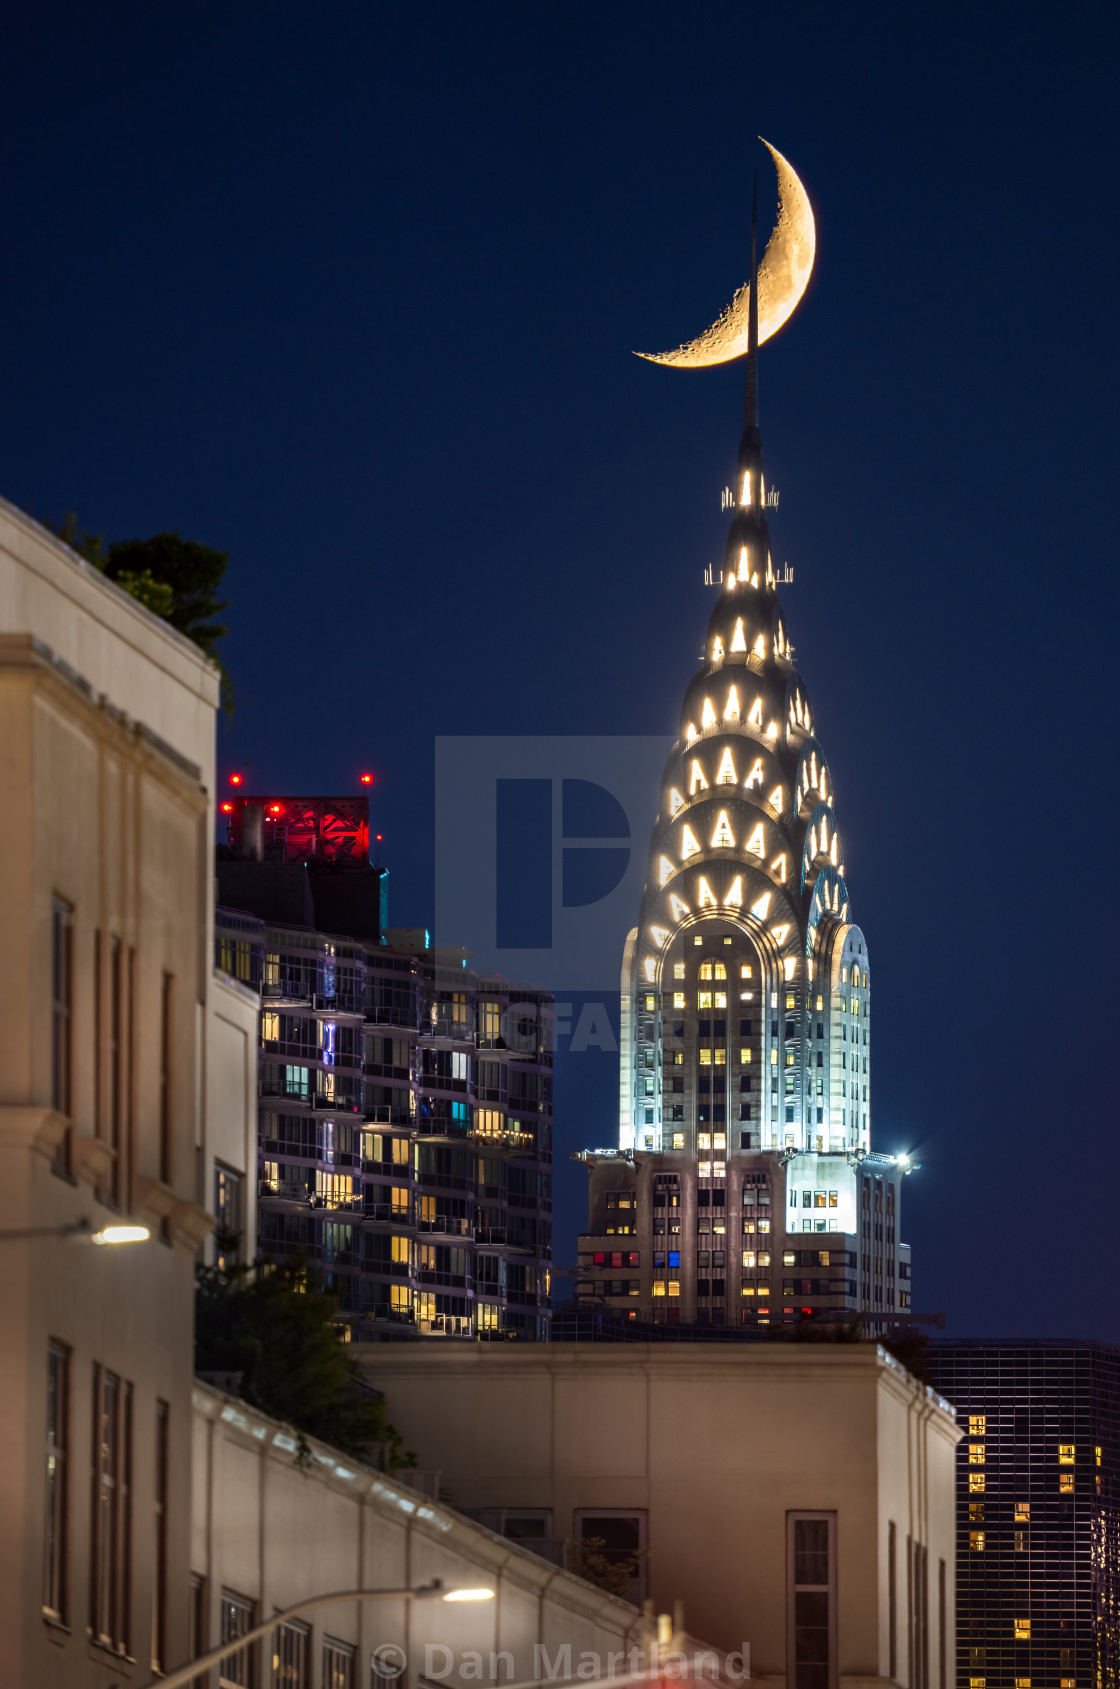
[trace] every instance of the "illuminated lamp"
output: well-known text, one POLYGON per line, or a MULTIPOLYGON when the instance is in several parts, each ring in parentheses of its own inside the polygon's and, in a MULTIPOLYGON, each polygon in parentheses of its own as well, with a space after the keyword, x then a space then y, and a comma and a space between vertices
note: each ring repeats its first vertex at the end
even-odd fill
POLYGON ((242 774, 234 772, 229 775, 229 783, 232 785, 237 786, 243 783, 243 778, 242 774))
POLYGON ((282 813, 282 805, 278 804, 273 804, 268 807, 268 812, 270 815, 277 816, 282 813))
POLYGON ((227 814, 233 812, 235 807, 233 803, 226 801, 220 805, 221 812, 227 814))
POLYGON ((360 783, 367 785, 371 785, 373 782, 373 777, 372 773, 366 772, 360 775, 360 783))
POLYGON ((375 835, 376 842, 383 842, 383 836, 379 833, 375 835))

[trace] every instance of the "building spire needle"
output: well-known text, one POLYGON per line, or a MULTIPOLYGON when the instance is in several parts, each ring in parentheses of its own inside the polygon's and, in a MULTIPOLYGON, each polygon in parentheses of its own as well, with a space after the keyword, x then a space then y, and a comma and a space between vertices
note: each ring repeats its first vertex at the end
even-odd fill
POLYGON ((748 314, 748 349, 746 361, 744 412, 744 428, 757 428, 758 420, 757 377, 758 349, 758 278, 757 255, 757 171, 754 178, 752 201, 750 255, 750 272, 748 314))

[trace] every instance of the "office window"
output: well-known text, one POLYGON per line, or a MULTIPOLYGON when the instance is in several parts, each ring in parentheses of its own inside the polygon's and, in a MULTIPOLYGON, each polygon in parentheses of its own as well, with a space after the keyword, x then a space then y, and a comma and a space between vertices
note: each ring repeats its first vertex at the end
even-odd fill
POLYGON ((242 1174, 216 1161, 214 1165, 215 1265, 224 1272, 239 1259, 241 1234, 243 1229, 242 1191, 242 1174))
POLYGON ((1014 1505, 1014 1521, 1028 1523, 1030 1519, 1030 1505, 1029 1501, 1016 1501, 1014 1505))
POLYGON ((158 1399, 156 1404, 152 1592, 151 1667, 155 1673, 165 1670, 166 1656, 167 1569, 168 1561, 168 1478, 169 1474, 168 1447, 169 1405, 158 1399))
POLYGON ((786 1673, 790 1689, 832 1689, 835 1679, 835 1514, 787 1514, 787 1658, 792 1664, 792 1673, 786 1673))
POLYGON ((986 1415, 970 1415, 968 1424, 969 1434, 972 1436, 981 1437, 986 1435, 986 1415))
MULTIPOLYGON (((225 1644, 234 1642, 255 1626, 255 1607, 253 1601, 230 1590, 223 1589, 221 1599, 220 1624, 220 1643, 225 1644)), ((255 1679, 255 1645, 251 1644, 227 1655, 219 1668, 219 1689, 252 1689, 255 1679)))
POLYGON ((974 1443, 969 1445, 968 1454, 968 1460, 970 1465, 981 1465, 985 1464, 985 1445, 974 1443))
POLYGON ((53 1340, 48 1347, 48 1363, 46 1429, 46 1469, 43 1609, 60 1619, 65 1618, 68 1506, 68 1476, 69 1350, 53 1340))
POLYGON ((90 1568, 92 1630, 96 1639, 122 1649, 127 1649, 130 1592, 132 1387, 106 1368, 94 1366, 94 1488, 90 1568))
MULTIPOLYGON (((72 919, 72 906, 57 897, 52 899, 51 952, 51 984, 52 1006, 51 1035, 51 1107, 67 1118, 71 1112, 72 919)), ((69 1126, 57 1149, 54 1162, 55 1169, 68 1172, 70 1164, 70 1131, 69 1126)))
POLYGON ((325 1638, 323 1652, 322 1689, 355 1689, 355 1672, 356 1650, 350 1645, 332 1638, 325 1638))
POLYGON ((975 1494, 985 1492, 985 1477, 984 1473, 971 1473, 970 1471, 968 1484, 969 1492, 975 1494))
POLYGON ((1014 1618, 1013 1623, 1013 1635, 1015 1641, 1029 1641, 1031 1637, 1031 1620, 1027 1618, 1014 1618))
POLYGON ((973 1530, 969 1532, 969 1545, 971 1550, 975 1552, 983 1552, 985 1549, 985 1532, 982 1530, 973 1530))
POLYGON ((1059 1492, 1063 1494, 1072 1494, 1074 1491, 1074 1473, 1062 1473, 1059 1477, 1059 1492))
POLYGON ((1058 1449, 1058 1459, 1060 1465, 1067 1465, 1071 1466, 1075 1464, 1076 1453, 1076 1449, 1075 1445, 1069 1444, 1059 1444, 1058 1449))
POLYGON ((273 1648, 273 1689, 310 1689, 310 1656, 311 1634, 309 1625, 296 1621, 290 1621, 275 1628, 273 1648))

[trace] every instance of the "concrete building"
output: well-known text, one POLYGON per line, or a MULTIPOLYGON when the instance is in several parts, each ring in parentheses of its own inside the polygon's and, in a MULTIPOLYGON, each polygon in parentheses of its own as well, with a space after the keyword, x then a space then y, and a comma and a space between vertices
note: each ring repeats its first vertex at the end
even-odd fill
POLYGON ((937 1340, 929 1347, 925 1375, 955 1404, 965 1436, 957 1453, 957 1684, 965 1689, 1117 1689, 1120 1668, 1120 1349, 1083 1340, 937 1340))
POLYGON ((273 1259, 300 1247, 318 1265, 356 1342, 446 1337, 544 1340, 551 1319, 552 1000, 549 994, 472 972, 463 951, 431 948, 426 932, 386 928, 385 872, 370 863, 367 798, 237 797, 223 800, 231 835, 219 848, 216 960, 260 995, 259 1247, 273 1259))
POLYGON ((952 1408, 874 1343, 570 1344, 499 1348, 385 1349, 366 1362, 407 1441, 440 1468, 460 1508, 560 1559, 563 1542, 597 1537, 607 1552, 641 1554, 633 1595, 649 1593, 660 1611, 681 1598, 688 1626, 726 1651, 749 1643, 751 1676, 795 1689, 826 1689, 890 1681, 910 1689, 945 1689, 954 1682, 955 1450, 959 1435, 952 1408))
MULTIPOLYGON (((288 1428, 200 1383, 194 1399, 194 1491, 191 1559, 193 1629, 191 1659, 245 1632, 261 1619, 318 1591, 412 1587, 440 1577, 447 1586, 494 1589, 494 1601, 460 1606, 434 1602, 342 1603, 279 1628, 270 1644, 233 1655, 223 1667, 222 1682, 239 1685, 278 1683, 289 1689, 366 1689, 366 1685, 499 1684, 551 1677, 619 1675, 632 1663, 631 1649, 648 1660, 654 1644, 643 1613, 484 1527, 412 1487, 409 1474, 379 1474, 313 1440, 305 1464, 295 1464, 296 1443, 288 1428)), ((703 1656, 703 1674, 718 1682, 726 1667, 722 1654, 682 1634, 674 1644, 691 1662, 703 1656)), ((742 1663, 731 1661, 729 1681, 739 1681, 742 1663)))
POLYGON ((638 923, 626 940, 622 970, 619 1146, 589 1151, 589 1227, 579 1246, 578 1302, 635 1320, 752 1328, 780 1321, 861 1319, 875 1332, 912 1318, 910 1253, 900 1231, 901 1184, 910 1164, 905 1155, 873 1153, 871 1124, 870 967, 867 940, 854 918, 834 782, 780 601, 767 518, 778 499, 764 472, 757 415, 755 346, 748 356, 744 425, 733 482, 723 496, 730 520, 722 569, 705 572, 715 596, 698 670, 686 687, 677 739, 665 766, 638 923))
POLYGON ((0 1621, 7 1683, 103 1684, 114 1673, 136 1682, 185 1652, 187 1612, 194 1264, 208 1244, 216 1185, 238 1186, 246 1225, 256 1224, 248 1155, 255 1147, 255 1002, 211 967, 214 729, 219 676, 200 652, 19 511, 0 502, 0 781, 6 797, 6 843, 0 898, 6 960, 0 987, 0 1235, 4 1281, 0 1325, 6 1379, 0 1407, 0 1621), (95 1247, 89 1234, 124 1221, 149 1228, 149 1242, 95 1247))

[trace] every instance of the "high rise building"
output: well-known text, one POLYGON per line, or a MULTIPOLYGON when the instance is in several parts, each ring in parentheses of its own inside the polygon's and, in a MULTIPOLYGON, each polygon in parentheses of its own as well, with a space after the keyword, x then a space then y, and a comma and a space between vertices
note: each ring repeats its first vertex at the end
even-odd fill
POLYGON ((553 1003, 549 994, 477 974, 462 950, 432 949, 426 931, 385 928, 386 872, 369 864, 368 798, 237 797, 226 802, 230 841, 218 850, 217 964, 260 993, 258 1240, 263 1255, 276 1258, 299 1248, 317 1264, 355 1341, 427 1336, 544 1339, 550 1323, 553 1003))
POLYGON ((957 1685, 967 1689, 1116 1689, 1120 1672, 1120 1349, 1086 1340, 993 1340, 934 1341, 926 1356, 926 1378, 955 1406, 964 1437, 957 1450, 957 1685))
POLYGON ((871 1150, 870 963, 865 935, 854 920, 832 776, 778 594, 767 518, 777 499, 766 483, 757 415, 757 327, 754 323, 747 367, 744 424, 733 485, 723 496, 732 517, 700 668, 686 688, 677 740, 666 762, 638 924, 626 940, 623 964, 619 1147, 583 1154, 591 1173, 589 1232, 580 1239, 577 1301, 616 1308, 632 1318, 720 1325, 860 1316, 875 1330, 909 1316, 911 1259, 899 1231, 901 1187, 908 1160, 871 1150))

